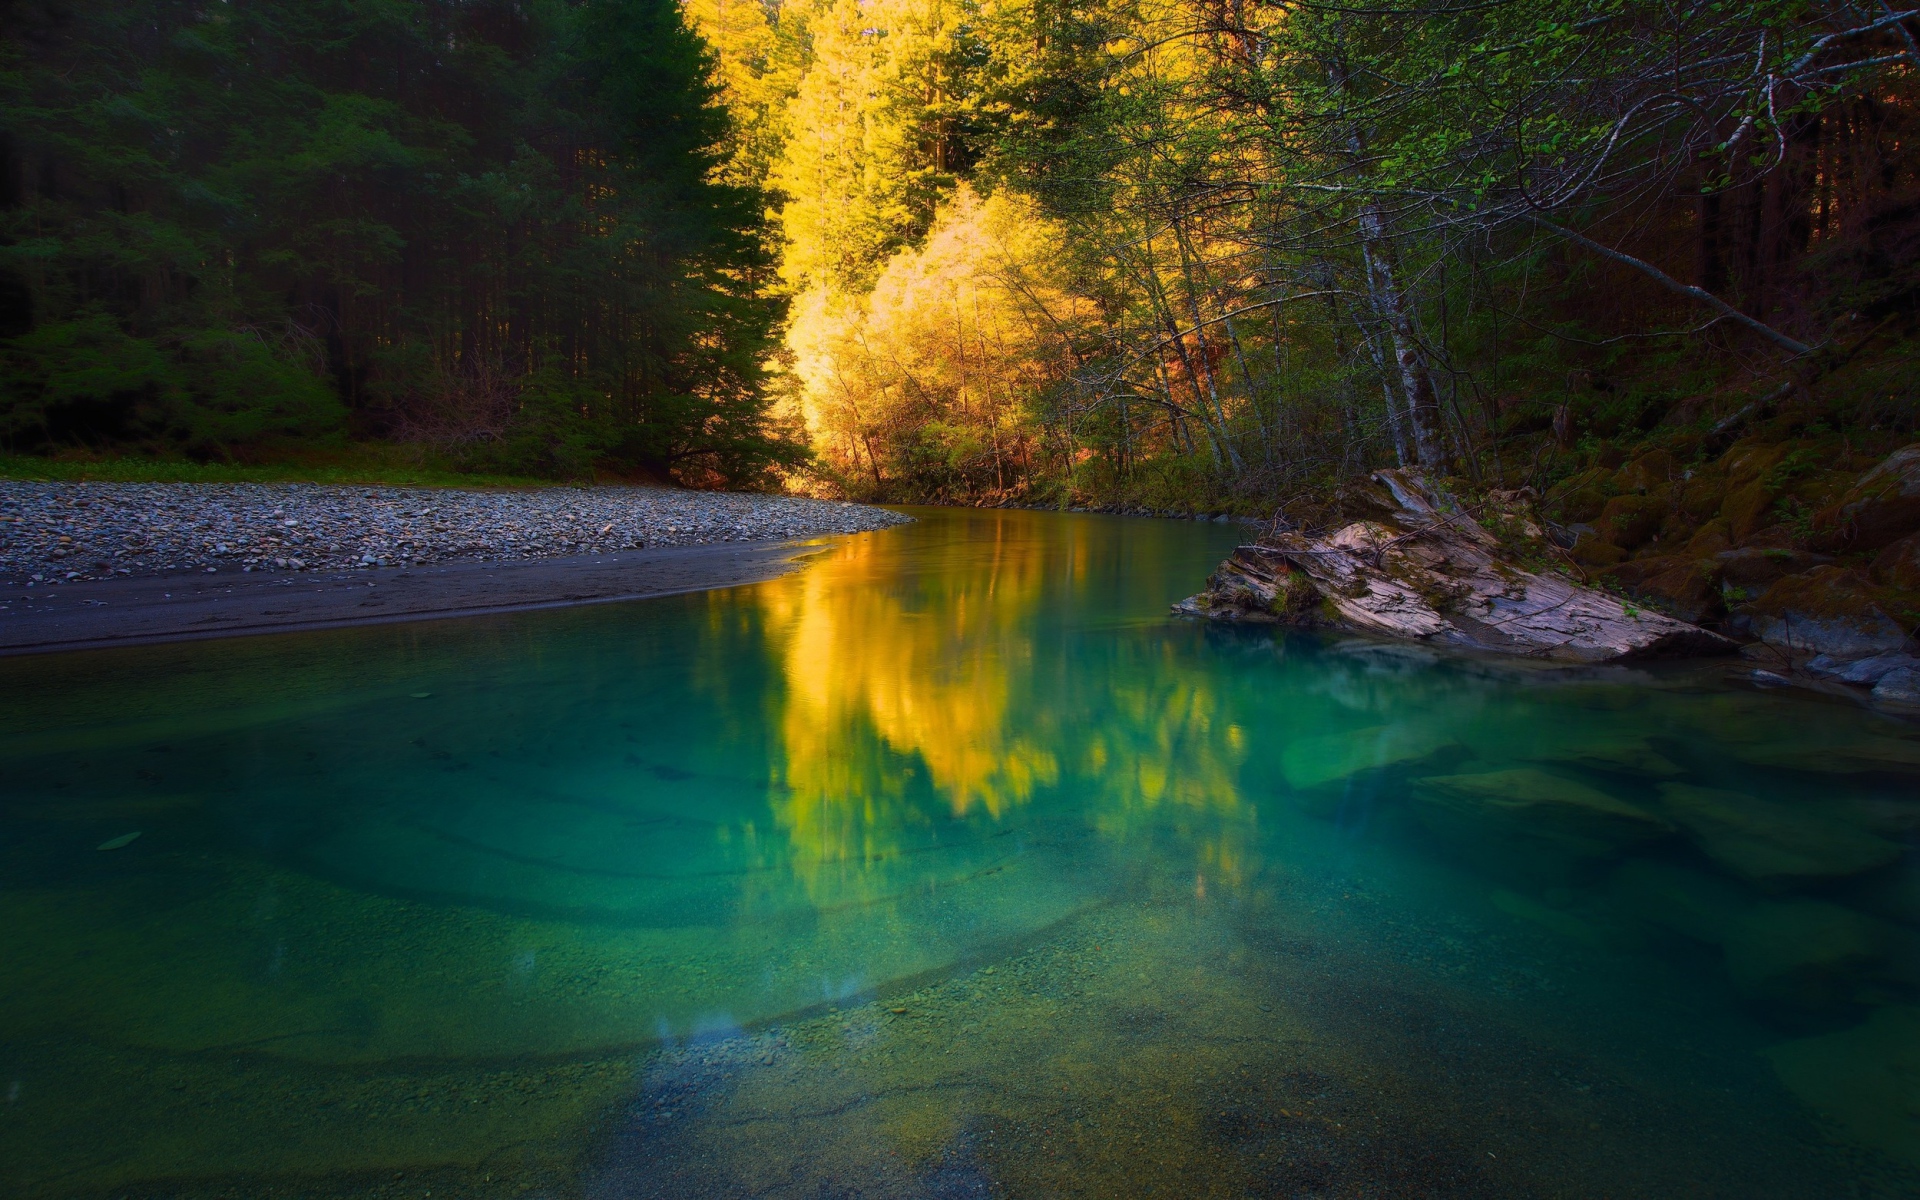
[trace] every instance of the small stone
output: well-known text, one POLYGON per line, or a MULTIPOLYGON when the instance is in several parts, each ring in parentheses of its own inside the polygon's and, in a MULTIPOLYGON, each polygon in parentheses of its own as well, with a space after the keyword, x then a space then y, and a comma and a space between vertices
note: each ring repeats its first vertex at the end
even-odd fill
POLYGON ((126 847, 142 835, 141 831, 134 831, 108 840, 98 845, 96 849, 100 851, 112 851, 126 847))

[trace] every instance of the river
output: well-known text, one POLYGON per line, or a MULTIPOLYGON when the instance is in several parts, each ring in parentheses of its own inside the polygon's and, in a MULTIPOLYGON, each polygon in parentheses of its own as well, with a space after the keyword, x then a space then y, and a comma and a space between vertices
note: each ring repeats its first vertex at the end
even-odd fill
POLYGON ((1072 515, 916 509, 914 525, 820 543, 802 570, 767 584, 621 605, 0 660, 0 1190, 10 1196, 915 1197, 1888 1196, 1920 1194, 1920 747, 1913 727, 1825 697, 1741 690, 1719 665, 1567 670, 1368 642, 1199 626, 1164 615, 1236 541, 1229 526, 1072 515))

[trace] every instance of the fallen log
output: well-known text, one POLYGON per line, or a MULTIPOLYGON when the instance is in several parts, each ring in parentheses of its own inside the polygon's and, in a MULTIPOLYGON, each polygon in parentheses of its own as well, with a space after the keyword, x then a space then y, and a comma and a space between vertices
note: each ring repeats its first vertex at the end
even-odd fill
MULTIPOLYGON (((1468 510, 1409 471, 1376 472, 1366 515, 1322 539, 1283 531, 1238 548, 1209 579, 1206 591, 1175 604, 1174 612, 1216 620, 1329 629, 1420 641, 1436 645, 1578 662, 1732 653, 1739 647, 1728 638, 1553 574, 1524 570, 1509 561, 1502 545, 1468 510)), ((1519 537, 1547 545, 1545 537, 1523 514, 1501 512, 1505 527, 1519 527, 1519 537)))

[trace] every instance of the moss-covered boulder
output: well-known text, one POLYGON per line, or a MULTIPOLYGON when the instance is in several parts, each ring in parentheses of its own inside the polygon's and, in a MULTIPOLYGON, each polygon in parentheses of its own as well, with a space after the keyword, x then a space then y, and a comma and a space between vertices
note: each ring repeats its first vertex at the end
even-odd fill
POLYGON ((1818 566, 1832 564, 1832 558, 1794 549, 1750 546, 1721 552, 1713 557, 1724 583, 1756 596, 1787 576, 1806 572, 1818 566))
POLYGON ((1815 519, 1816 534, 1826 547, 1853 550, 1877 550, 1920 530, 1920 442, 1896 451, 1865 475, 1834 505, 1820 512, 1815 519))
POLYGON ((1595 533, 1586 533, 1579 537, 1569 554, 1578 565, 1595 570, 1602 570, 1625 561, 1629 555, 1627 551, 1595 533))
POLYGON ((1621 467, 1615 475, 1615 484, 1619 491, 1645 493, 1680 480, 1683 471, 1672 454, 1663 449, 1656 449, 1637 458, 1621 467))
POLYGON ((1890 864, 1902 856, 1902 847, 1847 820, 1844 810, 1808 804, 1790 804, 1733 792, 1668 781, 1659 787, 1666 815, 1686 830, 1703 852, 1727 870, 1762 886, 1779 887, 1808 881, 1859 875, 1890 864))
POLYGON ((1667 514, 1662 496, 1631 493, 1614 497, 1607 501, 1595 523, 1595 527, 1603 539, 1624 549, 1631 550, 1643 544, 1659 530, 1667 514))
POLYGON ((1870 569, 1870 577, 1884 586, 1920 596, 1920 534, 1911 534, 1886 546, 1875 558, 1870 569))
POLYGON ((1748 440, 1743 440, 1729 449, 1718 464, 1719 471, 1724 475, 1731 489, 1762 479, 1772 473, 1786 458, 1791 448, 1788 444, 1748 440))
POLYGON ((1612 472, 1603 468, 1594 468, 1571 477, 1554 489, 1551 498, 1554 509, 1564 521, 1575 523, 1590 522, 1598 517, 1607 502, 1617 491, 1612 472))
POLYGON ((1731 489, 1725 493, 1719 512, 1721 519, 1726 521, 1731 536, 1736 544, 1745 542, 1762 529, 1773 523, 1772 516, 1775 494, 1765 481, 1756 480, 1731 489))
POLYGON ((1687 542, 1683 553, 1690 558, 1707 558, 1733 548, 1729 526, 1725 520, 1716 517, 1699 526, 1687 542))
POLYGON ((1698 624, 1715 619, 1724 611, 1717 567, 1712 559, 1695 559, 1677 554, 1645 557, 1615 565, 1607 571, 1631 594, 1685 621, 1698 624))
POLYGON ((1898 609, 1891 594, 1862 573, 1830 564, 1780 579, 1745 609, 1754 635, 1771 645, 1792 651, 1856 658, 1902 649, 1908 640, 1908 629, 1891 614, 1898 609))

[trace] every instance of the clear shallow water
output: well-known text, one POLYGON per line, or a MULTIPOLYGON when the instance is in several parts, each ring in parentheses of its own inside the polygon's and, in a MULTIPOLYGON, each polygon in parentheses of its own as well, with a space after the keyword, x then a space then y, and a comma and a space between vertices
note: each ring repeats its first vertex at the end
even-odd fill
POLYGON ((1839 1196, 1920 1194, 1920 743, 1913 728, 1822 700, 1725 689, 1719 667, 1570 672, 1431 655, 1404 647, 1204 628, 1163 617, 1236 540, 1226 527, 1020 513, 923 512, 919 525, 837 541, 795 576, 731 592, 510 617, 0 661, 0 1193, 24 1196, 863 1196, 1839 1196))

